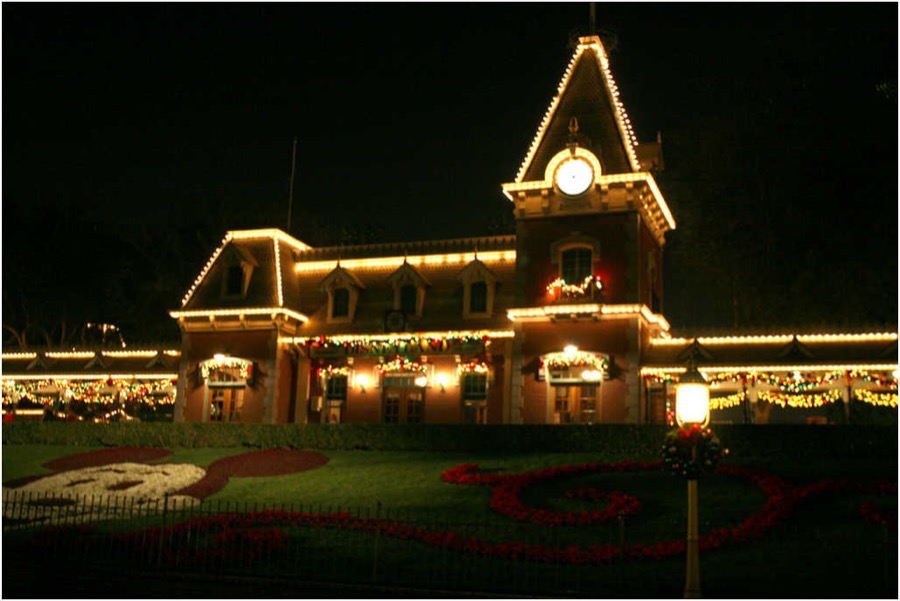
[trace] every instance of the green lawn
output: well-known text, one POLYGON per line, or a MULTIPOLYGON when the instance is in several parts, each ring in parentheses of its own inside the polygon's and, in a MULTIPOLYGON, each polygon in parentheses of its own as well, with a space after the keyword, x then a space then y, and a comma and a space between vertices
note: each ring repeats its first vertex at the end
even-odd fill
MULTIPOLYGON (((328 451, 329 463, 312 471, 270 478, 232 478, 224 489, 202 502, 205 512, 236 505, 279 506, 326 512, 347 509, 366 515, 417 523, 434 530, 450 530, 492 541, 522 540, 553 547, 576 545, 653 543, 683 538, 686 518, 684 481, 663 471, 613 474, 595 474, 544 481, 524 490, 521 499, 533 506, 572 512, 593 507, 591 502, 564 498, 566 489, 592 487, 604 490, 620 490, 642 500, 642 512, 623 523, 574 528, 555 528, 519 523, 489 510, 490 486, 457 486, 440 480, 441 472, 463 463, 476 463, 486 469, 513 474, 548 466, 624 460, 595 454, 492 454, 408 452, 328 451)), ((860 519, 858 505, 868 499, 896 512, 896 496, 845 495, 823 498, 795 510, 786 523, 766 533, 762 540, 704 553, 702 562, 704 591, 707 596, 735 597, 896 597, 896 526, 889 531, 860 519)), ((382 580, 433 586, 559 594, 569 591, 590 596, 678 596, 683 579, 683 558, 636 562, 620 566, 560 566, 486 559, 429 547, 415 541, 378 540, 366 533, 302 529, 292 534, 290 542, 323 580, 364 581, 371 577, 373 557, 382 580)), ((745 479, 715 474, 700 481, 701 533, 715 527, 736 525, 763 506, 766 497, 756 485, 745 479)), ((744 462, 747 467, 765 469, 798 486, 825 479, 873 479, 897 482, 896 459, 891 457, 883 464, 861 460, 834 462, 786 461, 744 462)), ((25 445, 3 447, 3 481, 47 472, 40 465, 53 458, 89 450, 83 447, 25 445)), ((218 449, 175 449, 167 462, 207 465, 220 458, 248 449, 218 449)), ((269 569, 284 567, 272 558, 269 569)), ((742 465, 731 456, 728 463, 742 465)))

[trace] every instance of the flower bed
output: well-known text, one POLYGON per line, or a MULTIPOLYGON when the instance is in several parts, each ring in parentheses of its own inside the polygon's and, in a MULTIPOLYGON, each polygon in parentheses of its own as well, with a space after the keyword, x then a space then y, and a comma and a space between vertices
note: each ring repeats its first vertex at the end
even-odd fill
MULTIPOLYGON (((685 540, 679 539, 650 544, 586 546, 551 546, 512 541, 495 542, 474 536, 465 537, 454 531, 435 530, 397 521, 359 518, 347 512, 319 513, 266 510, 241 514, 233 513, 199 517, 164 528, 147 529, 126 535, 126 540, 143 544, 148 540, 162 544, 163 554, 170 562, 186 565, 205 560, 227 561, 240 559, 229 553, 228 540, 250 540, 249 530, 260 529, 248 551, 253 557, 283 545, 288 535, 282 528, 318 528, 357 531, 404 540, 417 541, 428 546, 487 557, 505 559, 523 559, 545 563, 596 564, 620 560, 660 560, 685 553, 685 540), (195 551, 181 546, 177 542, 205 537, 209 544, 195 551)), ((896 485, 877 485, 843 481, 827 481, 796 488, 770 474, 730 466, 718 468, 718 474, 751 479, 768 497, 760 511, 749 516, 736 526, 713 529, 699 539, 700 549, 705 551, 758 539, 772 528, 782 523, 799 504, 823 496, 854 492, 896 492, 896 485)), ((509 476, 479 473, 475 465, 462 465, 444 473, 444 479, 459 484, 493 486, 495 492, 509 482, 528 484, 558 476, 602 472, 645 471, 662 469, 662 463, 626 463, 615 464, 589 464, 553 468, 509 476)), ((550 526, 583 524, 581 513, 544 512, 519 504, 526 509, 512 517, 550 526)), ((607 499, 610 507, 624 506, 627 495, 579 488, 570 496, 607 499)), ((500 514, 509 515, 507 508, 501 508, 500 514)))
MULTIPOLYGON (((165 527, 145 528, 115 537, 130 544, 137 554, 159 553, 173 565, 212 564, 233 561, 247 561, 282 548, 290 535, 289 528, 340 529, 418 542, 432 547, 493 558, 568 564, 597 564, 620 560, 634 561, 670 558, 685 553, 685 542, 682 538, 649 544, 615 545, 540 545, 511 540, 497 542, 476 536, 464 536, 452 530, 432 529, 392 520, 359 518, 347 512, 319 513, 276 510, 203 515, 165 527)), ((525 488, 539 482, 590 474, 662 471, 666 465, 662 461, 650 463, 626 462, 552 467, 519 474, 484 473, 475 464, 464 464, 442 473, 442 480, 457 485, 492 487, 489 506, 496 512, 516 520, 554 527, 603 523, 627 515, 637 515, 641 506, 638 499, 617 491, 605 491, 595 488, 574 488, 564 493, 568 497, 607 503, 603 509, 577 512, 550 511, 528 506, 519 498, 525 488)), ((760 509, 733 526, 713 528, 699 538, 700 549, 706 551, 756 540, 785 521, 798 506, 819 498, 847 494, 896 495, 896 483, 872 483, 843 480, 824 481, 796 487, 771 474, 732 466, 721 466, 714 473, 751 481, 765 494, 766 500, 760 509)), ((871 503, 862 503, 860 509, 863 519, 886 524, 896 523, 896 516, 890 516, 871 503)))
POLYGON ((170 506, 189 507, 223 488, 231 477, 269 477, 301 472, 319 467, 329 461, 326 456, 310 451, 282 449, 269 449, 244 453, 217 460, 206 469, 191 464, 149 463, 172 455, 165 449, 137 447, 118 447, 71 455, 48 462, 42 466, 58 473, 21 479, 5 483, 3 492, 4 504, 4 518, 20 523, 63 519, 74 522, 98 519, 125 518, 133 514, 135 505, 147 510, 155 510, 170 506))

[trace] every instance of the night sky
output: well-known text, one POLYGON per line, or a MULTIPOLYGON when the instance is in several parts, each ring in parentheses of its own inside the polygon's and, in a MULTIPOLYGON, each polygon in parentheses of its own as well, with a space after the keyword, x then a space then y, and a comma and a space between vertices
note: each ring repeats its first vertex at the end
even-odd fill
MULTIPOLYGON (((3 17, 3 324, 38 332, 95 319, 119 324, 132 340, 172 339, 178 333, 168 316, 228 228, 286 227, 292 139, 298 137, 292 235, 312 245, 461 237, 512 232, 511 206, 499 186, 513 179, 571 55, 570 36, 588 33, 589 4, 79 4, 4 4, 3 17)), ((793 328, 844 330, 897 327, 897 4, 601 4, 597 6, 598 27, 611 47, 612 69, 640 141, 650 141, 661 131, 666 169, 657 179, 678 223, 666 246, 664 313, 677 331, 715 328, 746 331, 793 328)))

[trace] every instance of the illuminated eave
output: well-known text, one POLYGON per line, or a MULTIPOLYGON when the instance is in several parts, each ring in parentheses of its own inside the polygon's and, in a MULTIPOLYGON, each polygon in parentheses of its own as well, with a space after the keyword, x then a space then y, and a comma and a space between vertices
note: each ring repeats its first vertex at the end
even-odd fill
POLYGON ((228 231, 228 236, 234 240, 250 240, 271 239, 276 242, 283 242, 299 252, 311 250, 312 247, 292 237, 281 230, 273 228, 267 229, 241 230, 228 231))
MULTIPOLYGON (((764 372, 824 372, 847 371, 892 371, 898 369, 898 364, 888 364, 875 363, 871 364, 836 364, 818 365, 814 364, 798 365, 759 365, 715 366, 698 366, 697 370, 703 373, 720 373, 737 372, 750 374, 764 372)), ((663 375, 685 373, 686 367, 682 365, 669 366, 645 367, 641 368, 641 375, 663 375)))
POLYGON ((579 38, 579 43, 567 67, 557 90, 557 94, 552 100, 539 126, 536 134, 516 177, 516 182, 521 183, 545 135, 551 121, 556 112, 564 92, 568 86, 575 66, 582 53, 588 50, 594 51, 597 55, 603 77, 614 109, 616 122, 624 143, 632 170, 636 172, 640 170, 635 148, 638 144, 624 106, 620 100, 618 88, 610 71, 608 57, 598 37, 593 36, 579 38))
MULTIPOLYGON (((434 339, 441 338, 447 338, 480 337, 484 336, 494 339, 507 339, 514 338, 515 334, 514 330, 467 330, 463 331, 450 330, 446 331, 416 332, 408 332, 392 334, 346 334, 325 336, 326 340, 336 343, 341 343, 364 339, 375 341, 406 340, 412 338, 430 338, 434 339)), ((307 336, 305 337, 279 337, 279 343, 286 344, 302 344, 321 339, 317 336, 307 336)))
POLYGON ((662 315, 653 313, 646 305, 638 304, 607 305, 593 304, 562 304, 560 305, 548 305, 539 307, 517 308, 507 310, 508 317, 511 321, 526 322, 544 322, 549 321, 557 316, 582 315, 606 319, 620 319, 641 318, 648 323, 659 326, 663 331, 669 331, 670 325, 662 315))
POLYGON ((231 238, 231 233, 228 232, 205 265, 195 280, 182 300, 181 306, 184 307, 188 303, 196 289, 206 276, 209 270, 215 262, 231 238))
MULTIPOLYGON (((697 342, 704 345, 744 345, 767 344, 783 344, 791 342, 795 337, 801 342, 810 343, 835 343, 881 341, 893 341, 898 339, 898 333, 883 332, 881 333, 838 334, 791 334, 744 336, 700 337, 696 338, 697 342)), ((685 346, 693 343, 694 339, 680 338, 670 338, 666 339, 657 338, 650 341, 653 346, 685 346)))
MULTIPOLYGON (((269 229, 240 230, 228 231, 218 247, 208 261, 183 298, 181 306, 186 306, 196 289, 203 280, 227 244, 232 241, 239 240, 272 240, 275 246, 276 267, 280 266, 280 254, 277 243, 282 242, 298 251, 306 251, 312 248, 308 245, 292 237, 278 229, 271 228, 269 229)), ((283 298, 280 269, 278 275, 279 284, 278 289, 279 303, 283 305, 283 298)))
POLYGON ((220 309, 204 310, 193 310, 171 311, 170 316, 176 319, 189 318, 205 318, 214 319, 220 317, 234 317, 241 318, 245 316, 264 315, 268 315, 273 319, 279 315, 283 315, 304 323, 310 319, 305 315, 284 307, 256 307, 254 308, 220 309))
POLYGON ((90 351, 65 351, 63 352, 45 352, 43 356, 54 359, 89 359, 94 357, 97 353, 90 351))
MULTIPOLYGON (((153 350, 132 350, 130 351, 100 351, 100 355, 104 357, 117 358, 151 358, 161 353, 169 356, 176 357, 180 356, 180 351, 176 350, 165 350, 161 351, 153 350)), ((46 352, 45 356, 58 359, 85 359, 95 357, 95 352, 79 351, 68 351, 66 352, 46 352)), ((38 357, 38 353, 32 352, 21 352, 17 353, 2 353, 2 360, 32 360, 38 357)))
POLYGON ((99 381, 112 379, 127 380, 174 380, 178 378, 178 373, 129 373, 125 374, 109 373, 104 375, 79 373, 68 374, 44 373, 40 374, 28 373, 23 374, 9 373, 3 373, 1 379, 8 380, 28 380, 32 381, 39 380, 57 381, 70 380, 82 380, 99 381))
MULTIPOLYGON (((595 178, 594 187, 608 186, 613 184, 643 182, 649 187, 658 208, 668 226, 672 230, 676 229, 676 222, 652 174, 644 172, 636 173, 614 174, 601 175, 595 178)), ((510 201, 515 201, 514 193, 519 192, 553 190, 554 186, 552 181, 548 180, 521 182, 502 184, 502 191, 510 201)))
POLYGON ((278 239, 273 239, 273 245, 275 260, 276 283, 276 287, 278 298, 278 306, 283 308, 284 304, 283 285, 281 267, 281 261, 279 243, 278 239))
MULTIPOLYGON (((348 259, 341 258, 340 267, 347 269, 383 269, 400 267, 405 262, 414 266, 464 265, 470 263, 476 259, 486 264, 508 262, 514 262, 516 258, 516 250, 508 250, 504 251, 495 251, 421 255, 348 259)), ((302 261, 295 264, 295 271, 299 273, 304 272, 329 271, 335 268, 337 260, 328 260, 326 261, 302 261)))
POLYGON ((149 350, 136 350, 132 351, 102 351, 100 355, 115 358, 151 358, 161 353, 169 356, 176 357, 180 356, 181 352, 177 350, 165 350, 161 351, 149 350))
POLYGON ((2 353, 2 360, 32 360, 37 358, 37 353, 31 352, 15 352, 11 353, 2 353))

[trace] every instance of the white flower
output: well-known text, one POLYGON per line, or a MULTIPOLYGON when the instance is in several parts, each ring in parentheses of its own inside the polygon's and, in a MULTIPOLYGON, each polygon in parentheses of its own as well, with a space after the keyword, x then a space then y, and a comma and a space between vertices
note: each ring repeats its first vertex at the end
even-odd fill
POLYGON ((202 479, 206 474, 205 469, 189 464, 165 464, 151 465, 135 463, 118 463, 61 472, 47 476, 14 489, 3 489, 4 518, 55 523, 78 523, 90 519, 123 518, 150 511, 162 510, 166 506, 171 509, 192 506, 200 502, 195 498, 173 493, 202 479))

